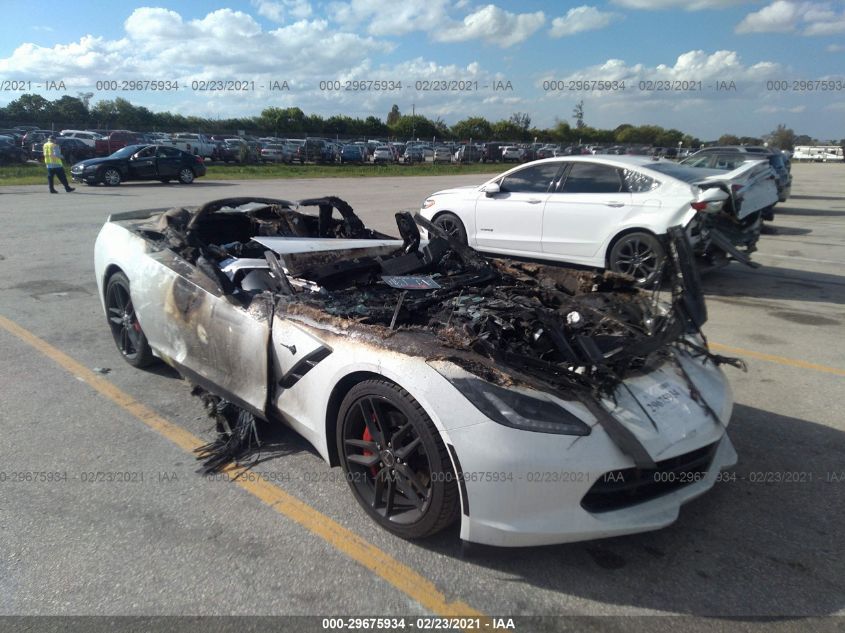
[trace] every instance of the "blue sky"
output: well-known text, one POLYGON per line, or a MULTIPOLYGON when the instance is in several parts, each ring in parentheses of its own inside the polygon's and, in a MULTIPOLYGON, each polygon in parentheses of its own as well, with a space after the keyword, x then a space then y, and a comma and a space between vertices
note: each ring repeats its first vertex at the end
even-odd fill
MULTIPOLYGON (((67 3, 4 2, 0 36, 0 79, 33 82, 28 90, 50 98, 94 91, 93 101, 121 96, 154 109, 217 117, 258 114, 264 107, 297 105, 307 112, 385 117, 392 104, 451 123, 473 115, 495 120, 526 111, 541 128, 570 118, 574 104, 583 98, 586 122, 597 127, 648 123, 677 128, 709 140, 727 132, 743 135, 763 135, 782 123, 818 138, 845 138, 845 0, 617 0, 570 3, 533 0, 478 3, 467 0, 407 0, 395 4, 379 0, 260 0, 111 2, 78 0, 67 3), (177 92, 96 90, 98 80, 178 80, 177 92), (402 88, 388 92, 320 90, 320 81, 402 81, 402 88), (254 82, 255 88, 240 92, 192 90, 192 81, 237 80, 254 82), (838 80, 823 91, 792 90, 795 80, 838 80), (470 90, 448 92, 417 89, 441 81, 464 83, 470 90), (584 82, 615 81, 615 90, 580 90, 584 82), (44 91, 45 80, 65 81, 66 93, 44 91), (270 81, 287 82, 289 90, 268 91, 270 81), (686 87, 692 90, 653 90, 657 87, 686 87), (543 90, 550 80, 563 90, 543 90)), ((21 92, 2 90, 0 103, 7 103, 21 92)))

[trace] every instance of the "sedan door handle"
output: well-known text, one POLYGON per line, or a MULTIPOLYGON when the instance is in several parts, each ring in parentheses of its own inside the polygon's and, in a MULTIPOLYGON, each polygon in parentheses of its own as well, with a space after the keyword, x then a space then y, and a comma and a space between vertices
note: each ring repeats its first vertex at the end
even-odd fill
POLYGON ((625 206, 625 202, 610 201, 605 203, 606 205, 607 206, 617 208, 625 206))
POLYGON ((526 201, 530 204, 537 204, 542 202, 542 200, 540 199, 530 199, 526 201))

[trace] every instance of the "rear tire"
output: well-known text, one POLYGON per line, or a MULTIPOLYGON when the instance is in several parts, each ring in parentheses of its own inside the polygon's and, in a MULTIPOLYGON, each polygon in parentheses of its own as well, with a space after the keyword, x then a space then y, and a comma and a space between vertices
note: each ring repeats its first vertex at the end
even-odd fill
POLYGON ((186 167, 181 169, 179 173, 178 179, 181 184, 191 184, 194 180, 194 173, 192 169, 186 167))
POLYGON ((138 369, 150 365, 156 361, 151 349, 137 319, 131 297, 129 280, 123 272, 117 272, 108 279, 105 291, 105 302, 108 321, 116 346, 128 363, 138 369))
POLYGON ((634 232, 624 235, 615 242, 608 257, 608 267, 611 271, 630 275, 636 279, 638 285, 643 286, 651 285, 656 279, 661 270, 665 255, 665 250, 657 237, 650 233, 644 232, 634 232))

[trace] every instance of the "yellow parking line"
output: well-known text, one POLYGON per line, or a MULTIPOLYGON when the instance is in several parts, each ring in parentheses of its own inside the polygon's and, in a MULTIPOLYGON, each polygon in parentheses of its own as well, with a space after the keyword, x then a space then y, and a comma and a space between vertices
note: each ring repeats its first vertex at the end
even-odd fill
POLYGON ((793 367, 827 373, 845 377, 845 369, 841 369, 785 357, 758 352, 741 348, 732 347, 717 343, 709 343, 709 345, 714 351, 725 352, 742 356, 793 367))
MULTIPOLYGON (((461 616, 488 619, 462 601, 451 601, 429 580, 362 538, 305 503, 269 482, 240 477, 234 481, 242 488, 281 514, 299 524, 378 576, 434 614, 445 617, 461 616)), ((0 315, 0 326, 57 363, 61 367, 86 383, 102 395, 127 411, 149 427, 181 448, 189 452, 206 442, 162 417, 83 365, 12 321, 0 315)))

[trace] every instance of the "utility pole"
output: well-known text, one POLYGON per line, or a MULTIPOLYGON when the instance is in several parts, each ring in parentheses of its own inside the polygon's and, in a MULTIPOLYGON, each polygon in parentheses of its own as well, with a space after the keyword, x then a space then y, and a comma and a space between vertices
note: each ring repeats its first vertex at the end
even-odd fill
POLYGON ((416 104, 412 103, 412 140, 415 140, 415 122, 416 124, 415 115, 415 105, 416 104))

